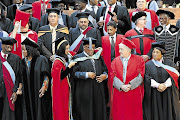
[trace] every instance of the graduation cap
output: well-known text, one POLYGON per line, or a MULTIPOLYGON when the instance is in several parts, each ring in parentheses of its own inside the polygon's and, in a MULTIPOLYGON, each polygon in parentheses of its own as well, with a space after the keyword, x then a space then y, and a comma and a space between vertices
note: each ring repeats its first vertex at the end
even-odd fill
POLYGON ((96 43, 96 39, 95 39, 91 37, 87 37, 89 38, 84 38, 82 39, 83 43, 83 45, 89 45, 89 46, 90 51, 92 48, 92 44, 95 44, 96 43))
POLYGON ((157 47, 165 50, 165 42, 163 41, 158 41, 160 42, 155 42, 151 44, 152 46, 152 48, 156 48, 157 47))
POLYGON ((78 19, 83 18, 88 18, 90 14, 89 12, 78 12, 75 17, 78 17, 78 19))
POLYGON ((23 11, 27 10, 32 9, 32 5, 30 4, 22 4, 24 5, 20 7, 19 10, 23 11))
POLYGON ((8 37, 2 37, 0 38, 2 42, 2 44, 11 45, 12 45, 17 42, 14 38, 8 37))
POLYGON ((155 13, 159 16, 161 14, 167 14, 171 19, 175 19, 175 17, 174 13, 171 12, 166 10, 159 10, 155 13))
POLYGON ((26 38, 21 44, 24 45, 28 45, 34 48, 38 48, 39 46, 36 42, 31 39, 27 37, 26 38))
POLYGON ((59 15, 60 10, 56 8, 48 8, 50 9, 46 9, 46 11, 48 14, 53 13, 57 13, 59 15))
POLYGON ((28 23, 29 21, 30 13, 28 13, 21 11, 17 9, 16 12, 15 20, 14 25, 16 21, 20 21, 19 22, 21 21, 21 26, 25 27, 28 23))
POLYGON ((131 16, 133 17, 131 18, 134 23, 135 23, 135 21, 143 16, 147 17, 145 16, 147 16, 145 12, 141 11, 139 13, 138 11, 135 15, 131 16))
POLYGON ((123 41, 121 43, 128 47, 128 48, 132 49, 136 48, 136 46, 132 41, 127 39, 128 38, 122 37, 123 41))
POLYGON ((54 4, 63 3, 63 0, 50 0, 49 3, 54 4))
POLYGON ((68 41, 66 39, 61 41, 60 40, 62 39, 58 39, 52 43, 56 42, 54 43, 59 45, 57 45, 57 51, 63 43, 67 42, 68 44, 68 41))

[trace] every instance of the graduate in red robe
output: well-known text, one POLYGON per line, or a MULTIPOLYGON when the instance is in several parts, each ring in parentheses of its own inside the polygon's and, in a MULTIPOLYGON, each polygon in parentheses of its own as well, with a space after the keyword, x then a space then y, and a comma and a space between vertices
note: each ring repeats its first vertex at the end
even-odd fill
POLYGON ((23 58, 22 53, 22 49, 21 44, 26 38, 27 37, 33 40, 37 43, 38 37, 37 33, 29 29, 29 18, 30 14, 19 10, 16 11, 15 23, 13 31, 9 36, 16 39, 17 41, 17 42, 13 47, 12 53, 13 53, 17 55, 22 58, 23 58), (20 27, 20 32, 19 30, 20 27), (25 17, 22 17, 23 16, 25 17))
MULTIPOLYGON (((155 26, 156 27, 159 26, 159 22, 158 17, 155 12, 156 11, 151 10, 146 8, 146 4, 147 4, 146 0, 137 0, 136 5, 137 5, 137 9, 134 10, 130 12, 129 13, 131 21, 133 19, 131 19, 133 15, 134 15, 138 12, 140 11, 144 11, 147 15, 147 19, 146 28, 153 30, 155 26)), ((132 28, 136 27, 135 26, 134 22, 133 24, 132 22, 132 28)))
POLYGON ((125 38, 124 39, 120 44, 119 46, 120 56, 116 57, 113 61, 111 65, 112 71, 111 70, 111 75, 115 77, 113 79, 110 84, 114 86, 113 90, 113 101, 111 109, 112 109, 112 114, 113 120, 143 120, 143 112, 142 107, 143 95, 144 93, 142 84, 145 71, 145 64, 143 58, 139 56, 131 54, 131 49, 135 48, 135 44, 131 41, 125 38))
POLYGON ((58 44, 57 49, 56 55, 58 55, 58 57, 56 57, 55 61, 54 61, 51 73, 53 81, 53 116, 53 120, 70 120, 72 119, 71 102, 71 87, 68 74, 72 71, 72 66, 74 66, 76 62, 71 62, 68 64, 69 59, 67 55, 70 54, 69 51, 69 44, 67 40, 63 40, 58 44))
POLYGON ((136 24, 135 28, 130 30, 127 33, 126 31, 125 37, 131 40, 136 46, 136 50, 137 54, 142 56, 145 62, 149 60, 151 58, 152 54, 151 43, 155 42, 154 37, 154 32, 152 30, 145 28, 146 24, 146 18, 147 16, 145 12, 140 12, 136 13, 133 17, 132 15, 132 21, 136 24))

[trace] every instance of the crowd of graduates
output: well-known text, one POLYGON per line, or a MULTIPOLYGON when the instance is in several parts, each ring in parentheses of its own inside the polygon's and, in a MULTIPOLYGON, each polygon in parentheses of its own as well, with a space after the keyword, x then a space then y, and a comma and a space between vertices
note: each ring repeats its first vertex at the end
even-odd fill
POLYGON ((37 1, 29 0, 15 0, 14 4, 7 6, 7 1, 0 2, 0 65, 0 120, 99 120, 180 120, 179 95, 179 85, 180 41, 180 20, 178 20, 176 26, 171 24, 171 20, 175 18, 175 14, 167 10, 159 9, 157 2, 153 0, 132 0, 132 5, 128 0, 124 1, 108 0, 101 1, 95 0, 69 0, 65 1, 61 0, 41 0, 37 1), (64 13, 64 10, 70 14, 70 16, 64 13), (136 8, 129 11, 128 8, 136 8), (127 7, 123 6, 125 2, 127 7))

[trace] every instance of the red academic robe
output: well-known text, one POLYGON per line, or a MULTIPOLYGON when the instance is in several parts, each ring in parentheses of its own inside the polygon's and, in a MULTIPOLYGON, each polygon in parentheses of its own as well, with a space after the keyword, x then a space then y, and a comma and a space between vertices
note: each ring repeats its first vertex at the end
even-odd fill
MULTIPOLYGON (((151 48, 151 43, 156 42, 156 41, 146 37, 143 37, 143 54, 141 54, 140 47, 140 38, 133 38, 132 41, 136 46, 136 52, 141 55, 147 55, 151 56, 151 53, 149 53, 151 48)), ((129 37, 138 35, 138 34, 134 29, 130 29, 132 30, 127 31, 125 35, 125 37, 129 37)), ((144 35, 147 34, 154 35, 154 32, 152 30, 145 28, 144 29, 142 34, 144 35)))
MULTIPOLYGON (((130 92, 119 91, 118 89, 114 88, 113 91, 113 97, 112 110, 113 120, 143 120, 143 115, 142 104, 144 92, 143 86, 141 84, 140 86, 133 90, 128 91, 130 92)), ((142 77, 144 77, 145 69, 145 64, 143 58, 139 56, 131 54, 131 56, 128 62, 125 85, 126 84, 129 84, 130 81, 136 77, 137 77, 139 73, 140 73, 142 77)), ((113 77, 116 76, 118 78, 123 82, 123 65, 121 61, 120 57, 118 57, 114 59, 111 65, 112 70, 111 74, 113 77)), ((111 79, 111 85, 113 85, 113 79, 111 79)))
MULTIPOLYGON (((155 11, 147 9, 146 7, 144 10, 144 12, 149 12, 151 16, 151 28, 153 31, 154 27, 155 27, 159 26, 159 22, 158 17, 155 12, 155 11)), ((133 12, 137 12, 140 10, 136 9, 134 10, 130 12, 129 11, 130 19, 131 19, 133 14, 133 12)), ((133 20, 131 20, 131 21, 132 21, 133 20)), ((150 29, 150 28, 149 27, 149 29, 150 29)))
MULTIPOLYGON (((102 55, 105 63, 107 67, 109 72, 108 73, 108 77, 109 75, 108 79, 112 78, 110 77, 111 65, 111 46, 109 38, 109 35, 101 37, 103 52, 102 50, 102 55)), ((120 55, 119 50, 119 45, 122 41, 122 37, 124 37, 124 35, 120 35, 118 33, 116 37, 115 48, 115 57, 119 56, 120 55)), ((109 95, 110 95, 111 87, 110 89, 110 85, 109 81, 111 80, 108 80, 109 95)))
POLYGON ((51 73, 53 81, 53 103, 52 101, 53 105, 53 119, 56 120, 69 120, 69 97, 70 87, 68 77, 66 77, 62 80, 60 79, 61 77, 61 70, 65 70, 66 69, 64 61, 63 62, 60 58, 56 58, 56 59, 53 64, 51 73))
MULTIPOLYGON (((19 33, 17 33, 15 38, 17 41, 17 43, 13 45, 12 53, 16 54, 17 55, 22 59, 22 50, 21 41, 22 43, 21 38, 21 34, 19 33)), ((27 32, 29 38, 30 38, 36 42, 36 44, 38 40, 38 36, 37 33, 31 30, 28 30, 28 34, 27 32)), ((11 32, 9 36, 12 34, 11 32)))
MULTIPOLYGON (((39 1, 35 1, 37 2, 32 3, 33 8, 32 9, 33 13, 33 17, 34 17, 40 20, 41 22, 41 0, 39 1)), ((51 4, 49 3, 47 4, 47 8, 51 8, 51 4)), ((49 2, 51 0, 49 0, 47 1, 49 2)))

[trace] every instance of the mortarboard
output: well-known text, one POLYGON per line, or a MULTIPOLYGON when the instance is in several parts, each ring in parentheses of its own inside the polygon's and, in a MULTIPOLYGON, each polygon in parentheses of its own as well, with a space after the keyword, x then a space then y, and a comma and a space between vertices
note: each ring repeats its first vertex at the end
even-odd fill
POLYGON ((14 25, 16 21, 20 21, 19 22, 21 21, 21 26, 25 27, 28 23, 29 21, 30 14, 19 10, 17 8, 16 13, 14 25))
POLYGON ((157 47, 161 48, 165 50, 165 42, 163 41, 158 41, 160 42, 155 42, 151 44, 152 46, 152 48, 156 48, 157 47))
POLYGON ((96 39, 95 39, 91 37, 87 37, 89 38, 84 38, 82 39, 83 43, 83 45, 89 45, 89 46, 90 51, 92 48, 92 44, 95 44, 96 43, 96 39))
POLYGON ((23 11, 27 10, 32 9, 32 5, 28 4, 22 4, 24 5, 20 7, 19 10, 23 11))
POLYGON ((122 37, 123 41, 121 43, 123 44, 131 49, 137 48, 136 47, 136 46, 132 41, 127 39, 128 38, 122 37))
POLYGON ((27 37, 26 38, 21 44, 24 45, 28 45, 34 48, 38 48, 39 46, 36 42, 31 39, 27 37))
POLYGON ((89 12, 78 12, 76 16, 74 16, 80 18, 78 19, 83 18, 88 18, 90 14, 89 12))
POLYGON ((56 8, 48 8, 50 9, 46 9, 46 11, 48 14, 53 13, 57 13, 59 15, 60 10, 56 8))
POLYGON ((11 45, 12 45, 17 42, 14 38, 8 37, 1 37, 0 39, 2 40, 2 44, 11 45))
POLYGON ((60 0, 50 0, 49 3, 54 4, 62 3, 64 1, 60 0))
POLYGON ((159 10, 155 13, 159 16, 161 14, 167 14, 171 19, 175 19, 175 17, 174 13, 171 12, 166 10, 159 10))
POLYGON ((147 16, 145 12, 141 11, 139 12, 138 12, 134 15, 133 15, 131 19, 132 19, 133 22, 135 22, 135 21, 143 16, 147 16))

